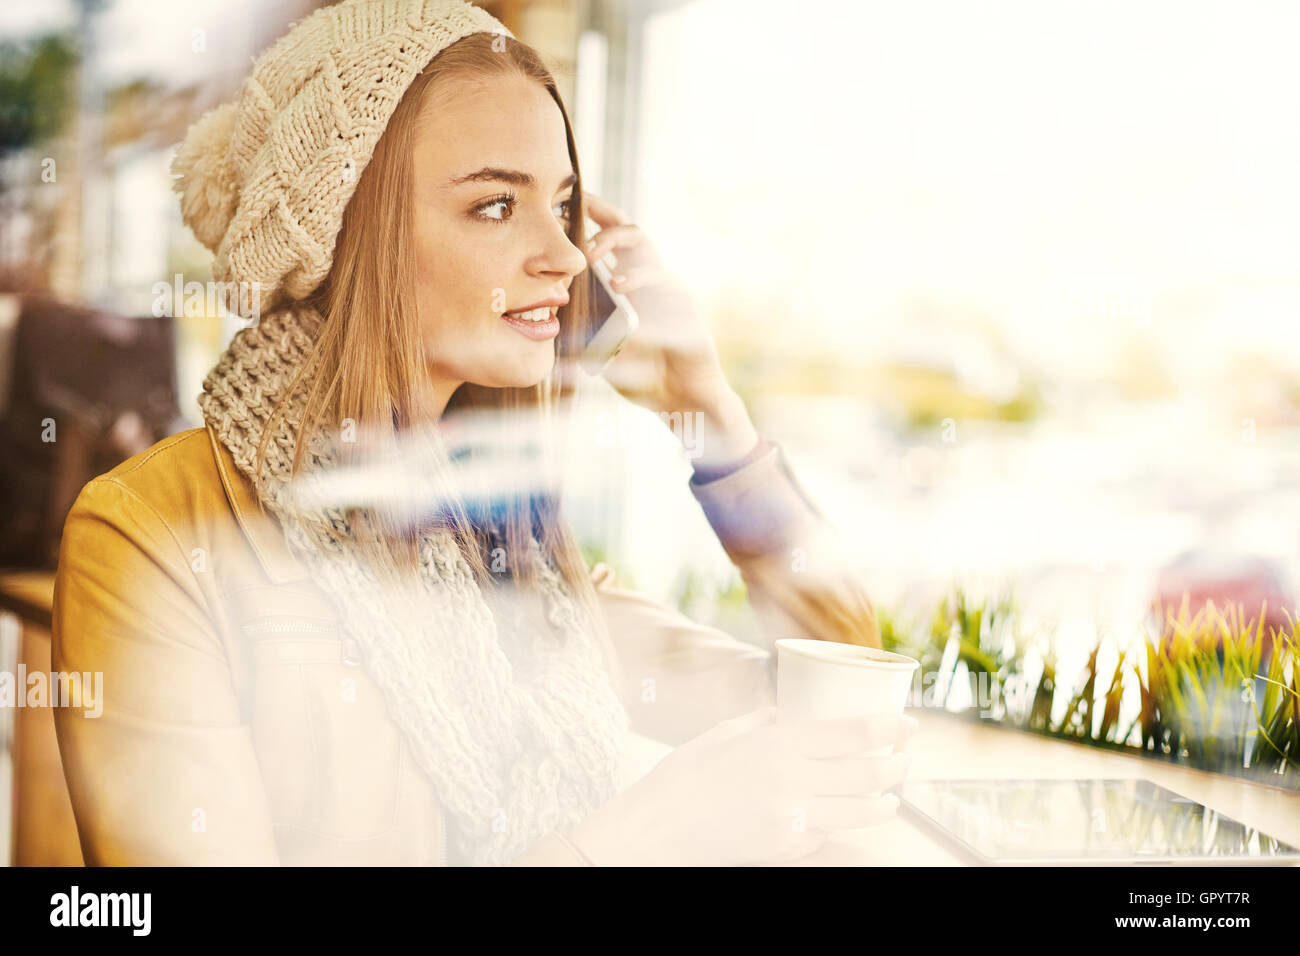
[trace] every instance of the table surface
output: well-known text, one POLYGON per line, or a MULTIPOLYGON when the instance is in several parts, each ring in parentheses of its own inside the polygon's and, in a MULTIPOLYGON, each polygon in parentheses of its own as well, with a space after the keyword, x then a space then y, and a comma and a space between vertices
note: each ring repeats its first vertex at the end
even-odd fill
MULTIPOLYGON (((1118 753, 1023 732, 979 724, 936 713, 909 711, 918 720, 918 733, 907 745, 914 761, 908 779, 1037 778, 1041 779, 1144 778, 1292 845, 1300 846, 1300 793, 1165 763, 1154 759, 1118 753)), ((834 833, 820 851, 791 865, 886 865, 951 866, 969 865, 970 859, 950 849, 923 824, 902 812, 889 822, 872 828, 834 833)), ((629 748, 628 780, 633 780, 647 772, 671 747, 637 736, 629 748)))

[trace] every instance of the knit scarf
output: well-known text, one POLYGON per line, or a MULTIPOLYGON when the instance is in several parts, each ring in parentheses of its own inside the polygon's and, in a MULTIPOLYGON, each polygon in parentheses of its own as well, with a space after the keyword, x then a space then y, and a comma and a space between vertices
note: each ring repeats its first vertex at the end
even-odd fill
MULTIPOLYGON (((336 611, 343 631, 361 648, 363 664, 382 692, 387 709, 418 764, 432 782, 448 827, 450 864, 485 865, 507 864, 545 834, 570 828, 614 794, 619 783, 628 718, 602 660, 600 645, 561 577, 546 561, 534 535, 527 550, 540 582, 536 592, 503 602, 482 592, 448 528, 420 532, 418 579, 395 592, 358 555, 355 533, 338 505, 303 506, 313 498, 299 493, 337 467, 336 438, 321 428, 308 437, 301 480, 290 482, 292 456, 308 387, 297 388, 268 446, 261 500, 336 611)), ((312 346, 323 322, 318 312, 298 304, 271 313, 239 332, 206 378, 199 401, 204 416, 245 477, 252 481, 257 448, 274 406, 304 362, 312 360, 312 346)))

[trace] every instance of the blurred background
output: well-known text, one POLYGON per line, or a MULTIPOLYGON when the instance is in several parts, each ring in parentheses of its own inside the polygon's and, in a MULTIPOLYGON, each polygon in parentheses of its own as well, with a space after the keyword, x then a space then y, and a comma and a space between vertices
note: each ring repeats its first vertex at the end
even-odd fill
MULTIPOLYGON (((586 187, 622 207, 646 230, 707 310, 726 367, 761 432, 784 445, 801 480, 838 527, 881 609, 922 608, 951 589, 1015 594, 1024 617, 1082 655, 1098 633, 1134 634, 1154 601, 1189 594, 1294 609, 1300 572, 1300 57, 1300 6, 1288 0, 1202 3, 1033 0, 778 3, 773 0, 503 0, 481 3, 551 64, 575 124, 586 187)), ((202 424, 194 397, 239 322, 217 312, 153 319, 154 282, 209 278, 210 257, 182 224, 167 165, 188 124, 235 92, 253 56, 319 3, 258 0, 44 0, 6 4, 0 14, 0 420, 5 433, 3 566, 51 568, 63 515, 84 481, 171 432, 202 424), (79 441, 41 441, 47 417, 79 441)), ((572 480, 571 516, 589 556, 610 562, 623 582, 745 638, 756 634, 740 581, 688 491, 689 462, 664 424, 593 383, 589 414, 601 417, 572 480)))

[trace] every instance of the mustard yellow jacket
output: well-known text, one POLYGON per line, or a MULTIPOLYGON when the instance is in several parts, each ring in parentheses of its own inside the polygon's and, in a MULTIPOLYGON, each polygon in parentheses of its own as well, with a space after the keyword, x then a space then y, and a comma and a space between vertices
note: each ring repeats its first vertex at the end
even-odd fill
MULTIPOLYGON (((379 689, 356 663, 330 604, 254 500, 252 489, 209 429, 192 429, 166 439, 84 486, 66 521, 54 594, 52 665, 57 672, 102 673, 102 715, 71 707, 54 708, 56 731, 85 861, 90 865, 435 865, 446 862, 445 823, 433 790, 385 710, 379 689)), ((690 487, 743 578, 768 640, 796 635, 880 646, 875 617, 862 583, 838 553, 838 537, 795 480, 779 444, 731 476, 690 487)), ((774 702, 774 657, 767 648, 733 638, 618 585, 606 565, 590 569, 614 645, 616 678, 623 688, 633 732, 675 745, 719 721, 774 702)), ((580 862, 558 836, 549 833, 515 862, 523 864, 574 864, 580 862)))

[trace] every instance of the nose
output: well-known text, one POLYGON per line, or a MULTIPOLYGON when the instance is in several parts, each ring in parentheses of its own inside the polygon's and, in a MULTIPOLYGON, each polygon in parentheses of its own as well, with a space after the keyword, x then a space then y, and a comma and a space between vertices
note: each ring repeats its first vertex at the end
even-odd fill
POLYGON ((543 230, 542 240, 543 246, 528 262, 528 272, 540 277, 559 279, 567 283, 586 269, 588 264, 585 254, 569 238, 565 230, 565 223, 551 215, 548 225, 543 230))

